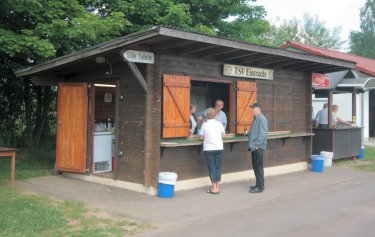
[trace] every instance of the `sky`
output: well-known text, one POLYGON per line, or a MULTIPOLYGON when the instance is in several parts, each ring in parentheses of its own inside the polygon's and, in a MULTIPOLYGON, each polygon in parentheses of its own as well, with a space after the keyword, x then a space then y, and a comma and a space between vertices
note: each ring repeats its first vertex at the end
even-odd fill
MULTIPOLYGON (((264 6, 267 13, 267 19, 272 23, 277 25, 277 19, 284 19, 289 20, 295 17, 302 21, 304 13, 308 13, 312 16, 318 15, 320 21, 325 22, 327 28, 331 29, 335 27, 341 27, 341 38, 348 42, 350 31, 360 29, 360 20, 359 16, 360 8, 364 6, 366 0, 257 0, 255 4, 264 6)), ((347 43, 346 43, 343 50, 347 47, 347 43)))

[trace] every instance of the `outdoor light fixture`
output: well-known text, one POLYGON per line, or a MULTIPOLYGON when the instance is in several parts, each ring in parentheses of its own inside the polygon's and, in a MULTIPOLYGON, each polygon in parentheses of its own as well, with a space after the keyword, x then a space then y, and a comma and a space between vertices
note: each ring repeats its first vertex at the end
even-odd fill
POLYGON ((106 62, 108 60, 104 57, 102 56, 98 56, 95 58, 95 62, 99 64, 102 64, 106 62))
POLYGON ((104 64, 105 62, 105 75, 107 76, 111 76, 112 74, 112 66, 109 62, 109 61, 106 57, 102 56, 98 56, 95 58, 95 62, 99 64, 104 64))

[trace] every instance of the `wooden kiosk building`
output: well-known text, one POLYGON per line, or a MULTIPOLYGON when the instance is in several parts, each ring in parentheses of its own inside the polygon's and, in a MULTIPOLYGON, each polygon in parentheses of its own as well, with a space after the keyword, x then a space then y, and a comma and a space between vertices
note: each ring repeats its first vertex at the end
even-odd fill
POLYGON ((112 183, 121 183, 130 189, 153 193, 158 183, 158 172, 163 171, 175 172, 179 175, 175 190, 205 185, 209 182, 206 165, 201 148, 202 141, 187 138, 189 134, 189 103, 196 102, 199 109, 211 107, 216 99, 222 99, 225 104, 224 110, 228 119, 227 132, 234 135, 225 139, 223 169, 223 181, 249 178, 251 173, 251 154, 247 150, 247 139, 243 134, 245 128, 249 128, 253 116, 249 107, 255 101, 260 102, 269 121, 270 136, 264 163, 266 175, 305 169, 312 153, 311 74, 335 72, 354 68, 354 62, 301 54, 282 49, 265 47, 166 27, 157 26, 147 30, 138 32, 104 43, 17 72, 17 77, 29 77, 35 84, 43 86, 58 86, 58 121, 56 157, 57 169, 62 172, 87 174, 109 178, 112 183), (96 135, 110 131, 113 145, 110 150, 113 157, 111 164, 95 161, 96 153, 108 149, 95 147, 105 143, 95 142, 96 135), (107 172, 95 172, 97 163, 111 169, 107 172))

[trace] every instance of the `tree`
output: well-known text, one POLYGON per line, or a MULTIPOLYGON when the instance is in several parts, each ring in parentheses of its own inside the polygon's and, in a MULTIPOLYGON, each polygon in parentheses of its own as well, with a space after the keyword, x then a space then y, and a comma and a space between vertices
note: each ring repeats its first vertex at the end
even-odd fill
POLYGON ((41 0, 2 0, 0 4, 0 103, 1 114, 0 119, 0 145, 7 145, 16 146, 24 139, 28 145, 38 145, 48 123, 49 115, 54 112, 50 107, 53 100, 53 90, 49 87, 34 87, 29 80, 16 79, 14 74, 15 70, 33 65, 54 57, 66 54, 118 36, 129 23, 125 20, 123 12, 114 12, 104 17, 88 11, 85 5, 81 5, 78 0, 51 0, 47 1, 41 0))
POLYGON ((367 0, 360 12, 360 31, 352 31, 350 34, 350 52, 354 54, 372 58, 375 58, 375 0, 367 0))
POLYGON ((250 5, 254 0, 121 0, 1 0, 0 5, 0 128, 0 145, 16 145, 22 140, 26 140, 28 145, 38 145, 44 134, 48 133, 55 110, 51 105, 55 98, 55 91, 50 87, 36 87, 27 78, 22 80, 15 78, 14 72, 18 69, 32 66, 52 58, 68 54, 87 47, 124 35, 156 25, 164 25, 247 41, 256 41, 258 37, 269 30, 269 23, 264 20, 265 14, 264 8, 250 5))
POLYGON ((336 27, 331 30, 325 27, 325 21, 320 21, 318 16, 313 17, 306 13, 305 12, 302 24, 296 17, 289 21, 284 20, 280 26, 274 26, 271 35, 270 33, 271 42, 273 46, 279 46, 286 41, 290 40, 301 43, 327 49, 337 50, 341 48, 344 42, 340 37, 341 28, 336 27))
POLYGON ((288 40, 294 41, 296 42, 300 42, 302 41, 300 33, 301 29, 300 28, 299 21, 295 18, 292 19, 288 21, 287 20, 283 20, 280 26, 277 26, 273 25, 272 28, 270 35, 271 41, 270 39, 270 44, 276 47, 280 46, 288 40))
POLYGON ((257 0, 204 0, 161 0, 157 1, 153 0, 140 0, 134 1, 112 0, 104 0, 100 1, 91 1, 92 9, 99 9, 98 13, 104 16, 111 13, 115 10, 123 12, 127 20, 131 23, 131 27, 122 33, 126 34, 156 25, 162 25, 176 27, 183 29, 198 31, 203 33, 222 36, 246 41, 257 40, 257 36, 269 31, 269 23, 265 20, 266 12, 262 6, 254 6, 249 4, 257 0))

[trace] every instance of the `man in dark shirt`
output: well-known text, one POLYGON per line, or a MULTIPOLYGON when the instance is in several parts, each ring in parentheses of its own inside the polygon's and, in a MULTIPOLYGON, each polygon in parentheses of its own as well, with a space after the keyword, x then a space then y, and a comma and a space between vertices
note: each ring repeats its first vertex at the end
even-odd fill
POLYGON ((252 157, 252 163, 254 172, 256 179, 256 185, 250 187, 250 193, 259 193, 263 192, 264 188, 264 179, 263 158, 263 154, 266 150, 268 134, 268 122, 266 118, 261 111, 261 105, 256 102, 251 107, 255 118, 253 121, 250 132, 248 134, 249 139, 248 142, 248 150, 251 151, 252 157))

